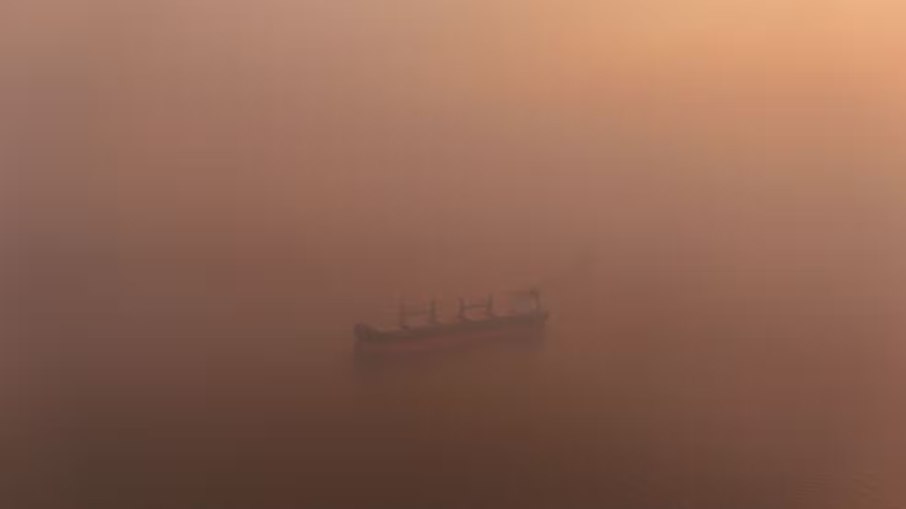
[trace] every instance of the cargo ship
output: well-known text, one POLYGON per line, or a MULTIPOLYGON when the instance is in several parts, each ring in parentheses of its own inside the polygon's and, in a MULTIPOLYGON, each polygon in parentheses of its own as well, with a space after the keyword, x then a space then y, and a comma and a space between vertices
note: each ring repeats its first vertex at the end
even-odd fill
POLYGON ((443 351, 476 344, 506 340, 526 341, 539 339, 550 314, 542 305, 539 291, 534 289, 529 291, 509 293, 509 308, 505 311, 498 310, 493 293, 478 301, 460 298, 458 312, 455 319, 444 321, 439 318, 437 300, 432 300, 426 304, 415 306, 400 303, 398 327, 393 329, 381 329, 362 323, 357 324, 354 329, 356 354, 364 356, 392 356, 443 351), (421 318, 420 322, 414 322, 412 318, 421 318))

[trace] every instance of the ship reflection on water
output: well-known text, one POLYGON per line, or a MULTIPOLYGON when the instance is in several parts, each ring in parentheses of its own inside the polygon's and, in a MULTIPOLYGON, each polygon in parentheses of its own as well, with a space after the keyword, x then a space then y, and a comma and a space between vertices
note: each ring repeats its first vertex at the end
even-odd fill
POLYGON ((376 354, 356 349, 353 355, 357 373, 387 373, 445 369, 444 366, 473 364, 483 359, 487 362, 500 361, 507 358, 523 360, 525 355, 541 355, 545 346, 546 329, 542 328, 518 328, 514 330, 496 330, 473 333, 463 337, 446 338, 443 343, 433 343, 423 348, 407 348, 376 354))

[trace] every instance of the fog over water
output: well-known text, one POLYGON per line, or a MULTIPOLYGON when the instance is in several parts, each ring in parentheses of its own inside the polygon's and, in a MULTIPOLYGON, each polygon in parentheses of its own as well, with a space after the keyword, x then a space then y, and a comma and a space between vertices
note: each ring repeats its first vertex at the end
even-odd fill
POLYGON ((884 0, 617 2, 522 0, 285 2, 14 1, 0 21, 0 199, 4 332, 0 352, 3 508, 105 507, 496 508, 626 507, 883 508, 906 506, 906 407, 903 402, 906 318, 906 103, 901 6, 884 0), (392 323, 397 298, 470 295, 539 285, 552 315, 543 347, 478 350, 426 363, 363 370, 352 361, 353 323, 392 323))

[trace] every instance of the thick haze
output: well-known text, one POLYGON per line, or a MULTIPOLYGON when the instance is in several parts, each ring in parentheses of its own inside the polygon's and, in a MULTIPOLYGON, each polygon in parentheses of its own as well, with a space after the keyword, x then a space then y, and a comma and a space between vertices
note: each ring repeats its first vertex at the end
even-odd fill
MULTIPOLYGON (((0 214, 12 333, 2 352, 20 389, 0 394, 22 418, 13 423, 29 478, 22 496, 45 492, 47 504, 93 493, 128 445, 170 443, 145 436, 167 419, 195 406, 185 401, 237 390, 236 414, 268 414, 277 427, 293 387, 330 387, 303 405, 311 415, 382 419, 336 395, 337 360, 348 353, 351 323, 383 318, 398 295, 450 295, 541 284, 558 320, 544 374, 533 380, 551 412, 573 416, 550 426, 550 436, 585 437, 607 450, 613 428, 588 424, 616 410, 587 395, 603 390, 636 420, 621 453, 641 472, 686 471, 685 456, 638 459, 633 450, 689 452, 704 479, 719 478, 725 462, 749 473, 719 485, 734 493, 774 492, 801 479, 770 467, 791 462, 780 453, 805 442, 799 461, 831 470, 815 498, 759 499, 768 506, 883 507, 906 500, 894 481, 906 468, 887 451, 906 451, 895 430, 906 414, 893 400, 904 357, 902 309, 906 299, 906 7, 892 0, 684 1, 499 0, 101 1, 36 0, 0 6, 0 214), (121 435, 91 435, 113 453, 101 459, 54 436, 48 418, 92 428, 109 415, 119 415, 121 435), (674 387, 699 388, 733 408, 727 415, 674 387), (675 419, 690 423, 681 446, 664 437, 675 419), (873 487, 845 483, 868 464, 873 487), (709 435, 707 453, 693 447, 697 431, 709 435), (44 475, 71 483, 44 491, 44 475), (650 408, 625 403, 640 395, 650 408), (833 404, 817 395, 840 394, 833 404)), ((486 431, 487 419, 532 415, 524 387, 502 376, 487 383, 525 405, 508 414, 466 373, 421 410, 441 430, 452 414, 484 416, 457 423, 486 431), (484 394, 484 412, 463 405, 465 395, 484 394)), ((734 505, 747 498, 697 498, 707 488, 682 477, 649 504, 734 505)), ((592 449, 554 438, 538 457, 571 461, 592 449)), ((551 501, 582 500, 582 494, 532 470, 551 501)), ((333 448, 324 448, 323 486, 345 477, 333 448)), ((395 504, 454 504, 453 498, 409 498, 385 486, 395 504)), ((463 437, 466 452, 478 442, 504 443, 493 431, 463 437)), ((588 466, 582 475, 620 477, 621 465, 588 466)), ((191 472, 218 484, 230 476, 199 463, 191 472)), ((639 499, 603 496, 593 506, 639 504, 639 499)), ((147 490, 137 472, 121 492, 147 490)), ((143 473, 147 457, 137 453, 126 463, 143 473)), ((392 415, 421 432, 408 410, 392 415)), ((402 448, 432 450, 399 438, 402 448)), ((294 477, 290 467, 273 475, 294 477)))
MULTIPOLYGON (((906 104, 899 6, 891 1, 753 2, 366 2, 27 2, 5 8, 3 119, 15 227, 32 262, 68 266, 77 279, 96 270, 117 278, 108 292, 95 291, 93 299, 115 298, 121 308, 142 308, 146 292, 170 292, 160 278, 172 278, 187 297, 205 286, 199 266, 219 265, 222 273, 292 270, 297 279, 343 300, 360 291, 354 280, 386 276, 380 287, 385 294, 433 292, 472 273, 480 290, 513 282, 483 278, 509 270, 535 281, 553 277, 558 265, 595 245, 612 260, 681 251, 704 266, 771 269, 828 263, 877 268, 902 257, 906 104)), ((64 285, 82 305, 81 286, 64 285)))

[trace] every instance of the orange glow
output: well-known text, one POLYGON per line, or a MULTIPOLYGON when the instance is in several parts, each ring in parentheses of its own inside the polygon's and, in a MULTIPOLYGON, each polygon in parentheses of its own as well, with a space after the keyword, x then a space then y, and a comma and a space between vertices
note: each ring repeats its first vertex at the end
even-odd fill
POLYGON ((1 477, 15 493, 0 495, 0 508, 519 508, 857 508, 906 507, 906 145, 906 0, 11 0, 0 8, 0 315, 0 415, 1 477), (381 323, 402 295, 450 297, 539 286, 552 316, 541 349, 470 355, 409 369, 365 373, 351 362, 353 323, 381 323))

